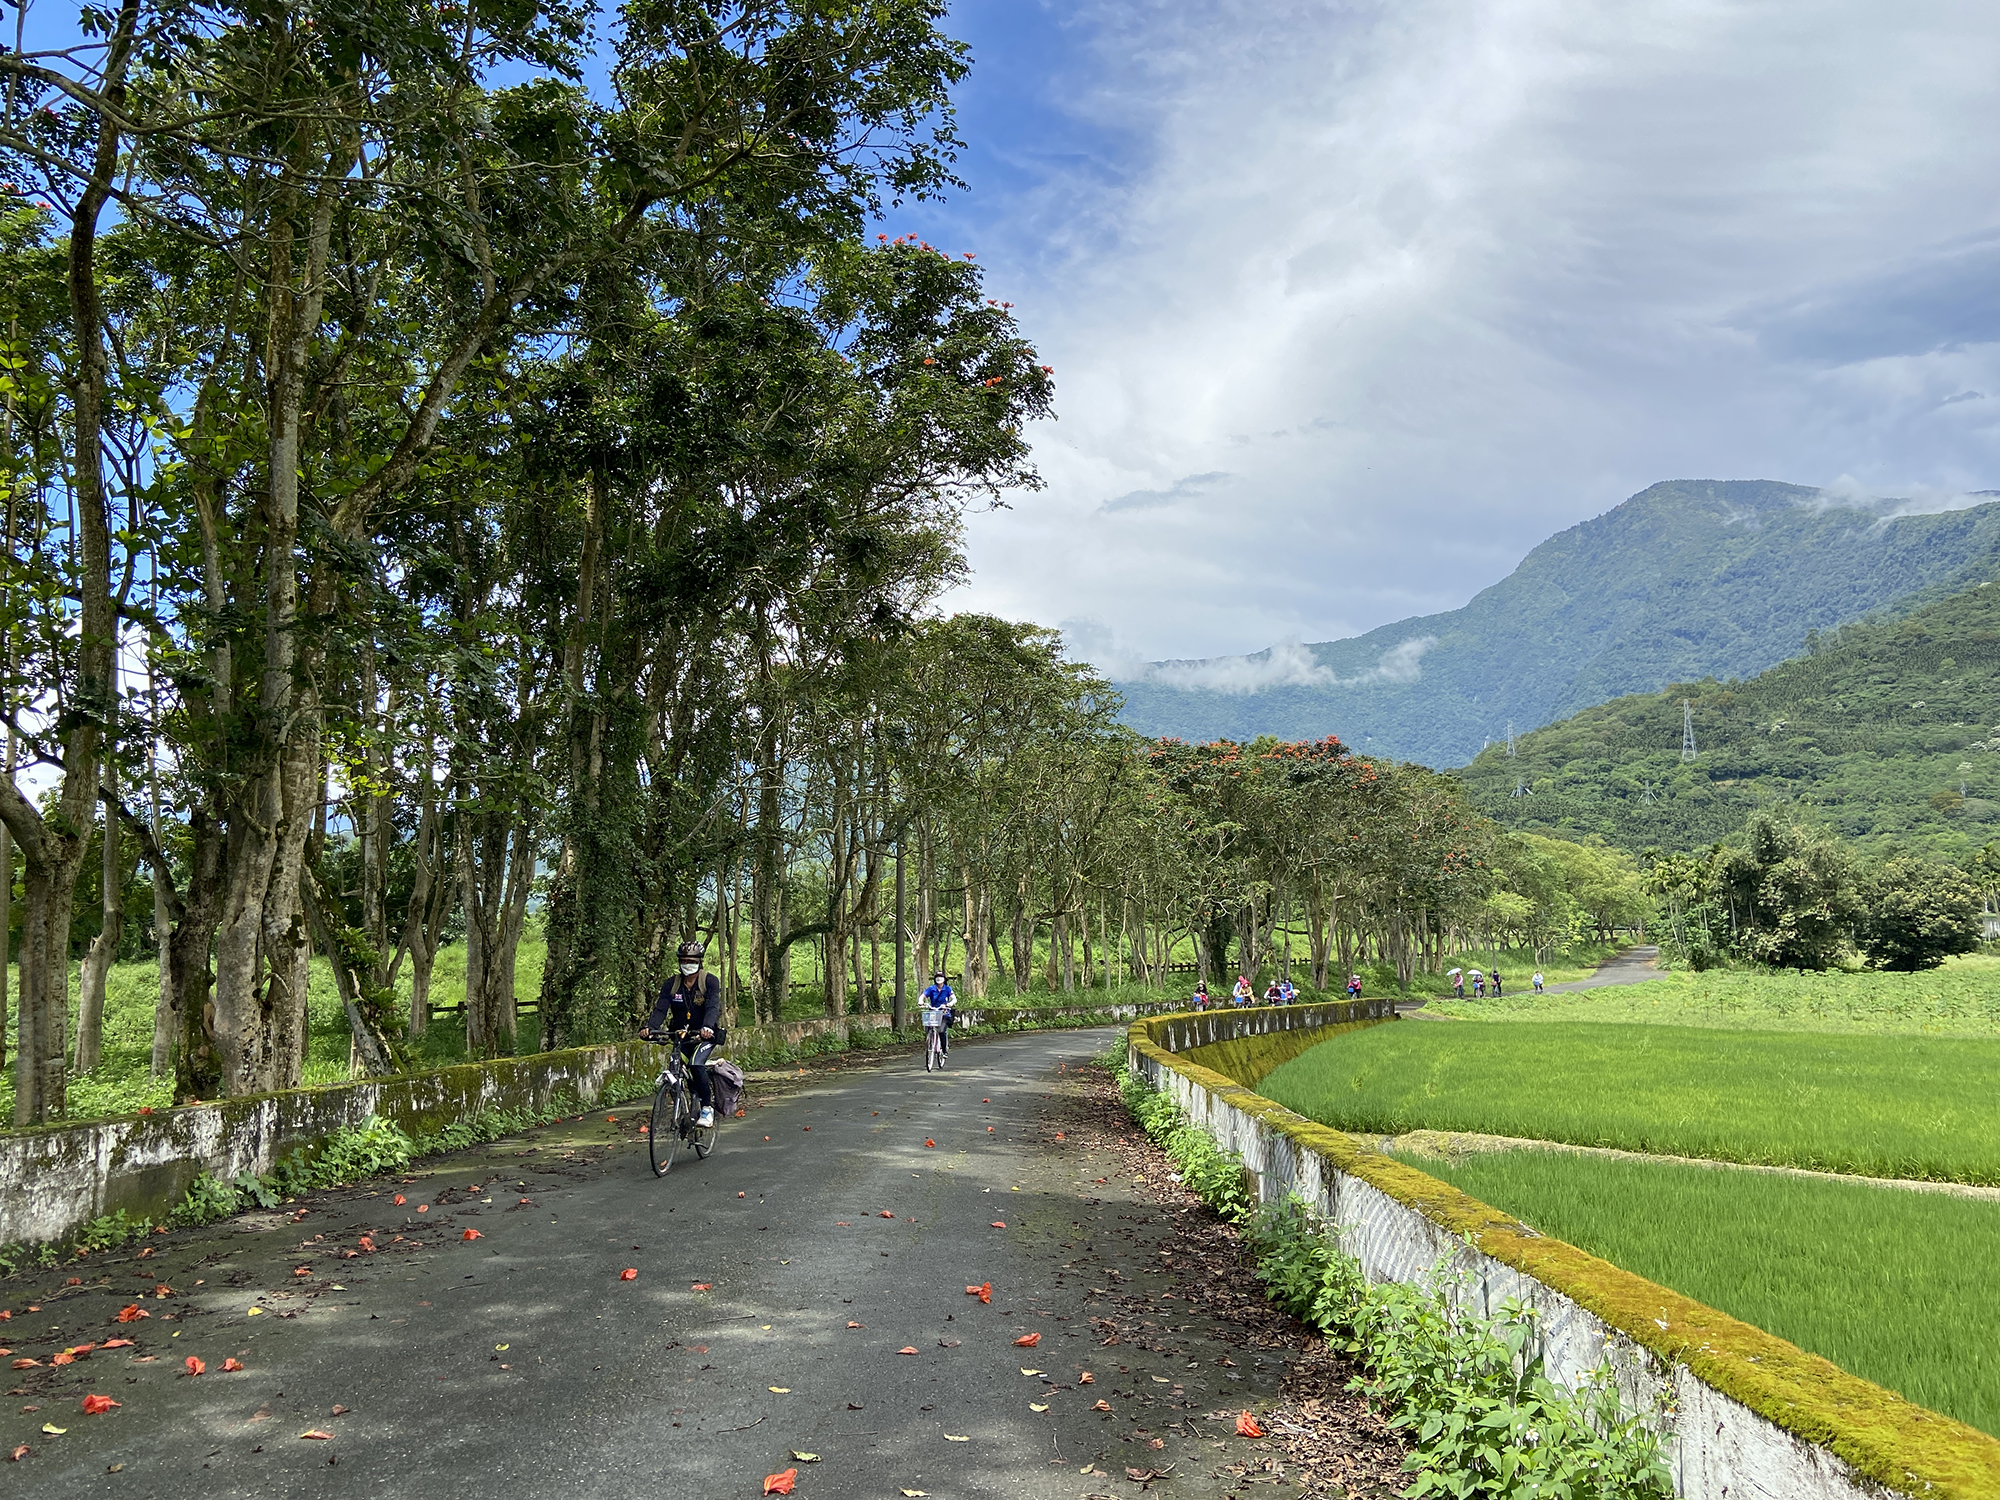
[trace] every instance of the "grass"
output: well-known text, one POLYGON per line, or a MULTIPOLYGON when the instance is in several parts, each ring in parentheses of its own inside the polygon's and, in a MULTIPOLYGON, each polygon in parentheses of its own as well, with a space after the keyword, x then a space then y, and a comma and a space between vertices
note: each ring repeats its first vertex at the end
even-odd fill
POLYGON ((1927 973, 1910 975, 1869 972, 1723 971, 1675 973, 1641 983, 1558 995, 1511 991, 1503 1000, 1433 1002, 1426 1010, 1455 1017, 1500 1020, 1611 1022, 1754 1030, 1906 1034, 1966 1037, 2000 1037, 2000 956, 1968 955, 1927 973))
POLYGON ((1416 1166, 1539 1230, 1777 1335, 1922 1405, 2000 1436, 2000 1282, 1992 1274, 1994 1245, 2000 1242, 2000 1203, 1938 1194, 1670 1163, 1652 1163, 1529 1150, 1476 1155, 1445 1162, 1406 1156, 1416 1166))
POLYGON ((1403 1022, 1336 1038, 1271 1072, 1259 1088, 1269 1098, 1334 1128, 1391 1134, 1420 1129, 1474 1132, 1666 1154, 1879 1176, 2000 1184, 2000 1040, 1712 1030, 1699 1027, 1520 1022, 1448 1024, 1403 1022))

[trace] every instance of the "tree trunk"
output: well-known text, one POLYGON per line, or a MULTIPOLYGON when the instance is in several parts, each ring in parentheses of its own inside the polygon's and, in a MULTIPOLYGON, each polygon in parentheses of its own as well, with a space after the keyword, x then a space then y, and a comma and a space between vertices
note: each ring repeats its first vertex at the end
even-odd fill
POLYGON ((1033 927, 1029 917, 1029 896, 1027 875, 1024 871, 1018 877, 1010 924, 1013 983, 1018 996, 1027 996, 1032 984, 1033 954, 1033 927))
MULTIPOLYGON (((178 1006, 175 997, 170 949, 173 926, 165 882, 156 875, 152 882, 154 914, 153 930, 158 964, 158 983, 151 1054, 151 1076, 157 1079, 165 1075, 170 1067, 178 1006)), ((156 760, 148 751, 148 787, 150 823, 155 844, 161 843, 163 832, 156 760)), ((149 665, 149 698, 151 693, 149 665)))
POLYGON ((115 646, 109 674, 110 704, 106 717, 102 786, 101 930, 87 951, 81 975, 73 1068, 78 1075, 94 1071, 101 1059, 103 1023, 108 975, 121 944, 124 914, 123 842, 116 815, 117 791, 116 738, 118 671, 115 646))
MULTIPOLYGON (((101 1060, 103 1020, 109 971, 118 954, 124 921, 122 840, 115 813, 107 802, 103 820, 102 841, 102 894, 100 931, 87 950, 81 973, 73 1071, 81 1075, 95 1070, 101 1060)), ((107 797, 116 798, 115 768, 108 754, 103 778, 107 797)))
MULTIPOLYGON (((256 708, 264 767, 249 777, 232 812, 230 850, 216 944, 215 1039, 225 1091, 233 1097, 296 1085, 299 1060, 290 1039, 302 1031, 305 997, 298 980, 307 946, 301 891, 305 848, 319 800, 321 718, 315 676, 321 645, 300 656, 300 467, 308 361, 320 321, 333 216, 344 173, 324 173, 326 158, 314 154, 308 125, 301 125, 273 221, 269 247, 268 428, 264 500, 264 654, 256 708), (304 244, 299 243, 297 216, 310 209, 304 244)), ((324 578, 317 590, 331 604, 332 585, 324 578)))
POLYGON ((907 995, 904 856, 902 835, 899 831, 895 854, 894 990, 892 1000, 892 1028, 900 1030, 905 1026, 907 995))
POLYGON ((117 171, 127 72, 138 13, 137 0, 123 0, 107 41, 101 74, 109 108, 100 113, 91 175, 72 212, 66 271, 76 363, 71 385, 73 450, 69 476, 76 521, 78 610, 75 689, 62 739, 62 780, 50 819, 20 795, 11 777, 0 779, 0 813, 25 859, 24 933, 18 976, 20 1044, 16 1056, 16 1125, 42 1124, 63 1114, 66 1104, 69 931, 76 884, 87 850, 99 789, 102 725, 112 711, 117 611, 111 591, 110 533, 105 501, 102 426, 107 406, 108 360, 103 333, 105 319, 94 272, 99 220, 117 171))

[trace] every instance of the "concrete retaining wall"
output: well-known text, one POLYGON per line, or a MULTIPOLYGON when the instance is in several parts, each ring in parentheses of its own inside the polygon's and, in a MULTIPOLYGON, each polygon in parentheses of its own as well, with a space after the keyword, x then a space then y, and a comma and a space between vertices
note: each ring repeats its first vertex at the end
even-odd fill
MULTIPOLYGON (((1787 1500, 1855 1500, 1895 1493, 1951 1497, 2000 1496, 2000 1441, 1872 1385, 1775 1337, 1537 1233, 1447 1186, 1284 1108, 1177 1053, 1239 1035, 1310 1022, 1304 1011, 1340 1012, 1345 1006, 1171 1016, 1137 1023, 1128 1032, 1129 1064, 1250 1168, 1266 1201, 1297 1193, 1343 1232, 1343 1243, 1374 1280, 1418 1281, 1442 1261, 1465 1280, 1460 1300, 1494 1316, 1510 1298, 1537 1310, 1548 1372, 1573 1387, 1606 1363, 1634 1408, 1666 1411, 1676 1493, 1701 1500, 1783 1497, 1787 1500)), ((1393 1018, 1385 1002, 1362 1002, 1346 1014, 1325 1016, 1318 1024, 1393 1018)))
POLYGON ((34 1128, 0 1134, 0 1244, 58 1242, 93 1219, 122 1210, 160 1222, 203 1171, 229 1180, 244 1172, 263 1174, 298 1146, 314 1146, 336 1131, 380 1115, 412 1134, 434 1134, 469 1116, 492 1111, 546 1110, 557 1096, 589 1107, 605 1097, 630 1098, 647 1090, 659 1064, 650 1044, 638 1041, 465 1065, 376 1081, 361 1081, 169 1109, 77 1125, 34 1128))

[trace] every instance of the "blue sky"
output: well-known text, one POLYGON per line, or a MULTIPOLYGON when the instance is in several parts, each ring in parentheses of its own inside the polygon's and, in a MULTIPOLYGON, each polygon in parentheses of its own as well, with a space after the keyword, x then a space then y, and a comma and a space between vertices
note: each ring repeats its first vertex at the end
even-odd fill
MULTIPOLYGON (((2000 137, 1991 125, 2000 11, 1990 0, 1479 0, 959 0, 951 21, 976 58, 960 100, 967 193, 890 212, 883 227, 978 257, 1057 373, 1059 418, 1035 434, 1047 487, 969 525, 973 580, 947 603, 1067 626, 1078 648, 1106 667, 1333 638, 1464 602, 1544 538, 1663 478, 1774 478, 1941 508, 2000 481, 2000 137)), ((37 0, 36 23, 73 17, 74 7, 37 0)))

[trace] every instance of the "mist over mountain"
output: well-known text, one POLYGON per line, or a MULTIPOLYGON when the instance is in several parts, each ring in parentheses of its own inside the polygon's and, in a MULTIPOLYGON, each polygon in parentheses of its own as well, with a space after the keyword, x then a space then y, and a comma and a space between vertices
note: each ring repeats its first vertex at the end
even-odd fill
POLYGON ((1752 675, 1800 652, 1810 630, 1829 630, 1891 605, 1907 609, 1990 575, 2000 556, 2000 502, 1926 513, 1901 513, 1910 502, 1868 500, 1772 481, 1674 481, 1655 484, 1607 512, 1534 547, 1513 573, 1456 610, 1403 620, 1349 639, 1311 644, 1289 643, 1253 655, 1155 663, 1121 681, 1125 721, 1148 735, 1193 739, 1339 736, 1359 751, 1446 767, 1466 763, 1486 745, 1625 694, 1656 691, 1668 683, 1752 675))

